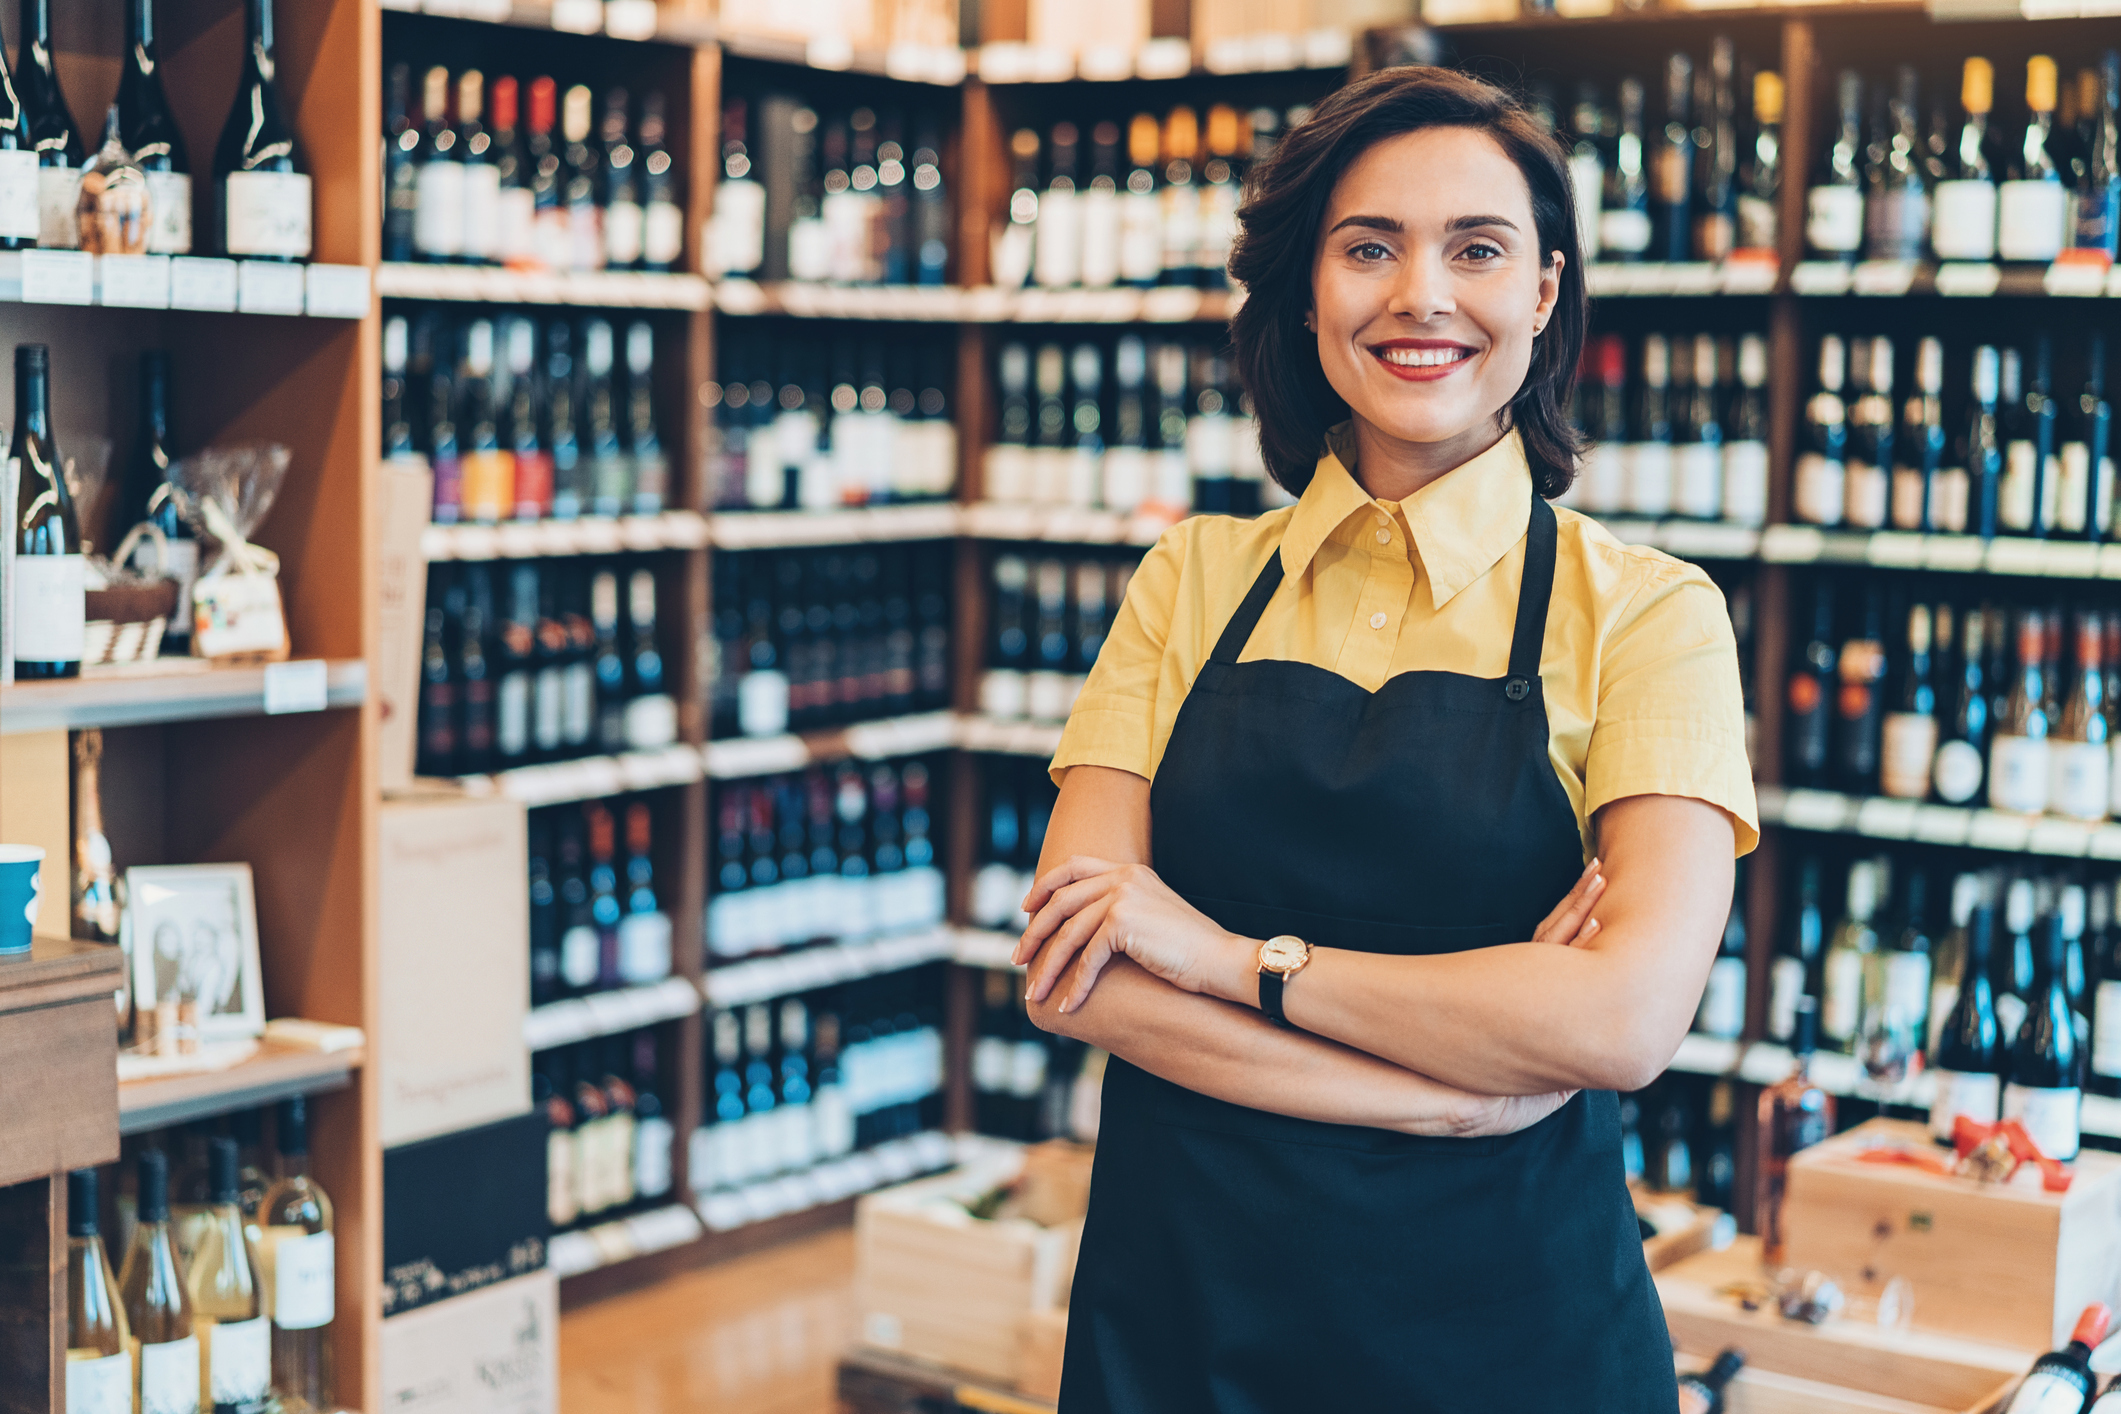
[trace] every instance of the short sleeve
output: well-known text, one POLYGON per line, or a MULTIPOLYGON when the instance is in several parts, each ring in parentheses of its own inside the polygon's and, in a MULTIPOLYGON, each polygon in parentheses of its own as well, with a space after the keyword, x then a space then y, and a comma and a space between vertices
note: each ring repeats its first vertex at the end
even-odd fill
POLYGON ((1159 682, 1186 555, 1186 539, 1175 526, 1144 556, 1129 583, 1124 601, 1066 724, 1049 772, 1057 783, 1067 768, 1085 764, 1112 767, 1152 779, 1157 755, 1156 725, 1159 682))
POLYGON ((1745 717, 1735 638, 1722 593, 1697 567, 1660 564, 1612 625, 1600 656, 1597 708, 1585 768, 1585 817, 1612 801, 1645 793, 1698 799, 1724 810, 1734 822, 1738 855, 1749 853, 1758 842, 1758 815, 1746 742, 1745 717))

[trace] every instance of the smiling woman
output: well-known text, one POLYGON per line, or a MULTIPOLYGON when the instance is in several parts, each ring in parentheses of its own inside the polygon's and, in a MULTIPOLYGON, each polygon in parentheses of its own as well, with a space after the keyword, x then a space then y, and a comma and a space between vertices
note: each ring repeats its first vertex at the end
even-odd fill
POLYGON ((1092 1196, 1073 1292, 1061 1405, 1068 1414, 1323 1410, 1466 1411, 1508 1406, 1510 1389, 1560 1388, 1581 1408, 1649 1414, 1677 1408, 1670 1349, 1622 1180, 1617 1099, 1665 1067, 1691 1019, 1730 904, 1734 857, 1757 837, 1733 636, 1720 595, 1704 574, 1547 504, 1572 478, 1580 448, 1565 414, 1586 317, 1566 172, 1554 140, 1504 92, 1448 70, 1399 68, 1356 81, 1324 102, 1253 175, 1232 272, 1249 292, 1231 334, 1270 472, 1301 499, 1253 521, 1198 515, 1170 530, 1144 560, 1054 756, 1059 792, 1018 950, 1036 1022, 1111 1050, 1092 1196))

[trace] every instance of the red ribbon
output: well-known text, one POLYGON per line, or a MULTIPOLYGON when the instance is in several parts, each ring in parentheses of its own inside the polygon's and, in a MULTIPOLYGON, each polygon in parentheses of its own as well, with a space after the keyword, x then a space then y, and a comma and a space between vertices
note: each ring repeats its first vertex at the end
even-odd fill
MULTIPOLYGON (((1993 1138, 2000 1138, 2017 1164, 2032 1163, 2040 1167, 2043 1188, 2050 1192, 2067 1192, 2073 1176, 2062 1163, 2043 1154, 2018 1120, 2006 1120, 1987 1126, 1960 1114, 1954 1120, 1953 1147, 1960 1160, 1993 1138)), ((1864 1162, 1913 1166, 1946 1177, 1958 1176, 1955 1167, 1936 1153, 1897 1146, 1884 1146, 1863 1151, 1857 1158, 1864 1162)))

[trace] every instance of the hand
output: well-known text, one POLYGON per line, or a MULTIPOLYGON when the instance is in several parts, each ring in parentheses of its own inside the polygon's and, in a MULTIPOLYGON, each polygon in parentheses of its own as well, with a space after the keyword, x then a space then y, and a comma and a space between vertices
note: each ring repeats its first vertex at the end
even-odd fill
POLYGON ((1537 1124, 1565 1105, 1578 1092, 1571 1090, 1537 1095, 1493 1097, 1467 1094, 1459 1126, 1452 1131, 1458 1137, 1490 1137, 1512 1134, 1537 1124))
POLYGON ((1040 876, 1022 906, 1033 918, 1011 955, 1014 962, 1031 964, 1026 999, 1036 1004, 1053 991, 1079 952, 1083 960, 1058 1009, 1064 1013, 1080 1008, 1105 965, 1115 956, 1126 956, 1165 981, 1190 992, 1206 992, 1211 974, 1238 966, 1250 971, 1253 948, 1178 897, 1149 867, 1076 856, 1040 876))
POLYGON ((1589 914, 1606 888, 1601 859, 1594 857, 1587 864, 1572 888, 1535 930, 1531 941, 1555 943, 1566 946, 1585 946, 1599 933, 1601 924, 1589 914))

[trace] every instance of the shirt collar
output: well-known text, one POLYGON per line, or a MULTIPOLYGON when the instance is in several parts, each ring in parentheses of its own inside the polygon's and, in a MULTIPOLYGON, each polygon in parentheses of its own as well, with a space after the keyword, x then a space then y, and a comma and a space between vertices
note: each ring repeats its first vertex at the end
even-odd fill
POLYGON ((1429 578, 1433 604, 1439 608, 1492 567, 1525 535, 1529 524, 1531 479, 1518 431, 1512 430, 1486 451, 1396 503, 1370 497, 1353 474, 1354 442, 1349 424, 1343 423, 1327 432, 1328 446, 1285 531, 1281 549, 1285 573, 1300 574, 1311 562, 1322 545, 1353 516, 1379 510, 1401 514, 1420 565, 1429 578))

